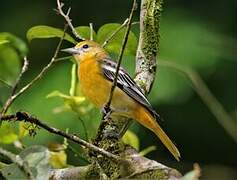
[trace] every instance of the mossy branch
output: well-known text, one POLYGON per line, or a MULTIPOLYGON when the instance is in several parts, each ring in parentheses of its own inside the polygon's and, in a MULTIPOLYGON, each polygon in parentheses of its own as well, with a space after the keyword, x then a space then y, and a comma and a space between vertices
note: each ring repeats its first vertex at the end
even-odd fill
POLYGON ((148 94, 150 91, 153 83, 155 79, 156 69, 156 64, 157 58, 159 51, 159 38, 160 20, 162 8, 163 0, 143 0, 141 1, 140 24, 140 34, 139 41, 136 58, 136 75, 135 80, 137 83, 141 88, 145 94, 148 94))

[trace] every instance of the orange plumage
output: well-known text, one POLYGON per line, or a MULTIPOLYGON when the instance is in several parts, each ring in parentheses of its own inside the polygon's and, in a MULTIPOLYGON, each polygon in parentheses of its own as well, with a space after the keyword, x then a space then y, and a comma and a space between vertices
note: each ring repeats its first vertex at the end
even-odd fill
MULTIPOLYGON (((98 44, 93 41, 86 40, 77 44, 75 47, 63 50, 72 54, 73 54, 79 66, 78 70, 78 74, 81 87, 84 94, 90 101, 98 107, 102 108, 107 102, 114 77, 117 63, 113 62, 105 50, 98 44)), ((124 69, 120 68, 118 77, 117 86, 115 89, 112 100, 111 105, 112 112, 131 118, 138 121, 141 124, 155 133, 166 147, 178 161, 180 157, 180 153, 176 147, 165 133, 158 124, 156 120, 159 116, 152 108, 150 104, 140 89, 124 69)))

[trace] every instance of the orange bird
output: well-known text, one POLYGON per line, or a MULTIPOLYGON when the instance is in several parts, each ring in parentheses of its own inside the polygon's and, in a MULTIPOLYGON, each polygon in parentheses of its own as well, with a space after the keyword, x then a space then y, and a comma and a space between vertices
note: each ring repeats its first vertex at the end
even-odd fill
MULTIPOLYGON (((95 105, 101 109, 107 103, 109 96, 111 88, 115 75, 117 63, 111 59, 107 52, 97 43, 89 40, 86 40, 79 43, 74 47, 62 50, 71 54, 72 53, 78 64, 78 74, 79 80, 83 94, 95 105)), ((131 118, 137 121, 141 124, 155 133, 159 138, 165 146, 178 161, 180 157, 180 153, 176 147, 157 122, 160 118, 151 105, 141 90, 127 72, 121 67, 120 67, 117 81, 117 85, 114 91, 112 99, 111 106, 112 114, 116 114, 131 118)))

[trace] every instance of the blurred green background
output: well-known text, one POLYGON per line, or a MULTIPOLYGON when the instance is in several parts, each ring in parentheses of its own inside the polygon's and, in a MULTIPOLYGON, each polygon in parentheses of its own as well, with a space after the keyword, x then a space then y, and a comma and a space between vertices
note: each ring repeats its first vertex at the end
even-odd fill
MULTIPOLYGON (((197 71, 206 83, 211 91, 237 123, 237 38, 237 0, 221 1, 204 0, 198 1, 174 0, 172 1, 165 1, 161 24, 160 51, 160 60, 174 62, 184 67, 189 67, 197 71)), ((190 170, 195 162, 199 163, 203 171, 203 179, 237 179, 237 144, 226 132, 193 89, 189 79, 171 68, 164 67, 161 63, 158 67, 157 78, 149 97, 155 109, 160 113, 164 120, 163 126, 165 130, 178 146, 181 152, 182 158, 181 162, 175 162, 154 134, 148 130, 134 123, 131 128, 140 139, 140 150, 152 145, 157 145, 157 150, 149 153, 148 157, 174 167, 184 173, 190 170)), ((56 64, 45 76, 20 98, 16 102, 12 107, 11 111, 25 110, 54 126, 84 136, 82 125, 75 113, 68 111, 55 114, 55 108, 64 105, 61 98, 45 98, 48 94, 55 90, 68 94, 70 86, 71 61, 64 61, 56 64)), ((63 28, 63 19, 55 13, 56 1, 52 0, 31 1, 1 0, 0 13, 1 17, 0 32, 10 32, 27 42, 26 33, 29 28, 38 25, 46 25, 63 28)), ((128 15, 131 3, 124 0, 111 1, 101 0, 99 2, 90 0, 86 1, 67 0, 66 6, 72 6, 71 17, 75 26, 87 25, 92 22, 96 31, 103 25, 107 23, 122 23, 128 15)), ((58 39, 41 39, 35 40, 28 44, 30 50, 28 56, 30 63, 29 70, 24 77, 21 86, 33 78, 50 60, 55 50, 58 39)), ((0 59, 7 56, 10 64, 0 67, 0 78, 12 83, 15 76, 14 72, 7 72, 7 65, 13 68, 19 68, 20 64, 12 63, 17 59, 16 51, 0 51, 0 59), (5 74, 11 75, 8 80, 5 74)), ((50 142, 62 142, 63 139, 40 130, 34 138, 28 136, 23 140, 23 144, 41 144, 46 145, 50 142)), ((93 136, 100 119, 98 110, 92 109, 89 114, 81 114, 89 133, 89 137, 93 136)), ((134 55, 127 55, 124 59, 124 65, 132 74, 134 66, 134 55)), ((3 103, 9 92, 8 88, 0 83, 0 99, 3 103)), ((77 165, 83 163, 75 157, 72 152, 68 152, 69 156, 68 163, 77 165)), ((133 31, 138 38, 138 26, 133 26, 133 31)), ((73 46, 65 41, 64 47, 73 46)), ((135 20, 139 20, 139 14, 137 10, 135 20)), ((73 148, 78 149, 77 145, 72 144, 73 148)))

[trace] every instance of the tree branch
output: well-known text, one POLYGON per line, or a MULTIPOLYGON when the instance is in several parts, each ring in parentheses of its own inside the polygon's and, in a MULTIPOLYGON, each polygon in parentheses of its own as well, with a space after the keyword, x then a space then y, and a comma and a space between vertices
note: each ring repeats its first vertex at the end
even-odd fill
MULTIPOLYGON (((95 144, 104 149, 111 152, 120 152, 121 156, 129 150, 129 156, 126 156, 126 164, 121 165, 115 164, 102 158, 97 158, 96 160, 105 171, 109 178, 127 177, 136 178, 144 178, 165 179, 177 179, 181 176, 179 172, 174 175, 168 172, 173 172, 174 171, 167 167, 169 170, 160 166, 153 166, 152 164, 156 164, 157 162, 147 159, 141 156, 134 150, 131 151, 124 147, 124 144, 120 142, 118 138, 111 136, 111 137, 107 135, 119 133, 119 139, 125 133, 127 128, 130 121, 129 119, 121 117, 114 117, 108 121, 102 121, 99 128, 95 141, 95 144), (136 157, 136 163, 132 157, 136 157), (126 170, 122 169, 126 166, 126 170), (141 171, 139 170, 144 169, 141 171)), ((161 0, 143 0, 141 6, 140 31, 140 36, 139 43, 136 60, 137 61, 136 68, 136 81, 146 94, 150 91, 150 90, 155 77, 156 59, 158 54, 159 32, 159 23, 161 11, 161 0)))
POLYGON ((74 167, 62 169, 57 169, 51 170, 50 180, 51 178, 51 180, 55 180, 72 179, 86 179, 87 177, 87 173, 88 175, 91 169, 91 165, 88 166, 74 167))
POLYGON ((72 134, 67 133, 56 128, 48 126, 46 123, 44 123, 38 119, 29 115, 25 112, 18 112, 15 114, 3 116, 0 119, 2 121, 13 121, 11 120, 19 121, 23 121, 31 123, 36 125, 46 130, 51 133, 59 135, 66 138, 83 146, 94 152, 98 153, 106 157, 114 160, 118 163, 121 159, 117 156, 98 147, 85 141, 81 139, 77 136, 72 134))
POLYGON ((80 36, 77 32, 72 24, 72 21, 69 16, 71 8, 68 9, 66 15, 64 12, 62 8, 63 8, 64 4, 59 1, 61 0, 57 0, 57 12, 64 18, 66 22, 69 26, 73 34, 77 39, 81 41, 84 40, 86 40, 80 36))
MULTIPOLYGON (((9 120, 26 121, 34 124, 54 134, 60 135, 81 145, 89 149, 89 155, 91 155, 92 164, 86 167, 78 167, 59 170, 55 170, 52 173, 52 178, 62 179, 82 177, 83 173, 98 177, 102 179, 113 178, 111 179, 120 178, 143 178, 166 179, 176 179, 180 178, 181 174, 173 169, 141 156, 137 151, 130 147, 125 145, 119 141, 119 139, 107 137, 99 131, 108 132, 122 132, 123 128, 128 125, 129 120, 126 118, 112 119, 102 126, 100 126, 97 136, 102 138, 96 138, 95 142, 96 146, 81 139, 75 135, 66 133, 58 129, 49 126, 38 119, 28 115, 27 113, 19 112, 17 114, 1 116, 1 120, 9 120)), ((141 15, 144 17, 140 19, 140 23, 143 24, 143 30, 141 27, 141 33, 139 41, 140 49, 144 56, 137 55, 137 64, 145 62, 146 67, 141 67, 141 71, 137 72, 137 82, 144 91, 148 93, 154 80, 155 68, 155 61, 158 49, 157 47, 158 39, 152 41, 153 35, 159 38, 157 35, 158 31, 157 26, 159 22, 160 11, 157 11, 157 2, 159 5, 158 10, 161 6, 161 0, 146 0, 147 4, 142 0, 143 3, 141 7, 141 15), (154 48, 144 48, 146 44, 153 43, 154 48), (150 12, 144 14, 143 8, 150 12), (151 38, 149 34, 145 35, 147 31, 151 32, 151 38), (150 75, 149 82, 143 80, 149 77, 150 75), (146 23, 148 19, 150 23, 146 23), (155 11, 155 14, 150 13, 155 11), (139 78, 140 76, 144 79, 139 78), (146 76, 145 78, 141 76, 146 76)), ((131 26, 131 21, 134 9, 135 11, 136 0, 134 0, 132 9, 128 21, 124 26, 127 25, 123 42, 118 59, 118 65, 116 71, 116 77, 113 82, 113 87, 112 85, 108 106, 109 108, 113 94, 113 90, 116 86, 118 73, 119 68, 122 60, 123 52, 125 48, 131 26)), ((71 19, 69 17, 70 7, 66 15, 62 10, 63 4, 58 0, 57 1, 59 13, 64 17, 72 30, 74 29, 71 23, 71 19)), ((116 31, 115 31, 108 41, 118 32, 124 27, 122 27, 116 31)), ((55 62, 56 57, 54 59, 55 62)))
POLYGON ((139 41, 136 58, 136 75, 135 80, 137 84, 138 84, 145 94, 149 93, 150 91, 155 78, 156 70, 156 64, 159 47, 159 37, 160 19, 162 8, 162 6, 163 0, 143 0, 141 1, 140 24, 140 34, 139 41))
POLYGON ((1 118, 1 115, 6 113, 8 109, 14 100, 13 97, 14 96, 17 89, 17 87, 24 73, 27 71, 29 62, 28 63, 27 57, 24 57, 24 61, 23 65, 21 69, 21 71, 19 75, 16 80, 15 84, 12 87, 10 95, 3 107, 1 111, 0 116, 1 118))

